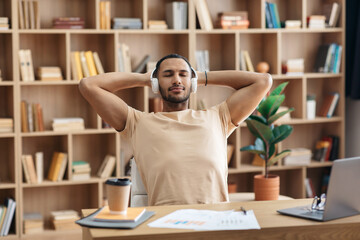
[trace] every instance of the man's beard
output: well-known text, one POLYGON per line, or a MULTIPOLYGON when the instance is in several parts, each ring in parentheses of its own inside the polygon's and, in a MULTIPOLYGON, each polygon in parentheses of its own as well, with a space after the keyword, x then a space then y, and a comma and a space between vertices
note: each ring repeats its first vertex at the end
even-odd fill
MULTIPOLYGON (((170 102, 173 103, 183 103, 185 102, 189 99, 190 95, 190 90, 188 93, 185 97, 180 98, 175 96, 173 96, 169 94, 169 96, 165 96, 164 92, 166 92, 160 87, 159 86, 160 93, 164 101, 170 102)), ((170 91, 171 86, 168 90, 170 93, 170 91)), ((172 87, 174 87, 173 85, 172 87)))

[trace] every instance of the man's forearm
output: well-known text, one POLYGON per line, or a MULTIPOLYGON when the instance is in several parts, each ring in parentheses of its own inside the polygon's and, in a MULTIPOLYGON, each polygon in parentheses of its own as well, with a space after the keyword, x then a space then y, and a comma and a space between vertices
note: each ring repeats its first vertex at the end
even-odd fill
POLYGON ((119 90, 136 87, 150 86, 150 82, 147 74, 133 73, 115 72, 111 72, 89 77, 82 79, 80 84, 89 87, 98 87, 102 89, 106 90, 110 92, 115 92, 119 90))
MULTIPOLYGON (((251 85, 255 83, 260 83, 264 81, 268 81, 269 78, 271 78, 269 74, 242 71, 228 70, 223 71, 213 71, 207 72, 207 85, 219 85, 228 86, 233 88, 237 90, 251 85)), ((198 85, 205 85, 206 79, 205 72, 198 72, 198 85)))

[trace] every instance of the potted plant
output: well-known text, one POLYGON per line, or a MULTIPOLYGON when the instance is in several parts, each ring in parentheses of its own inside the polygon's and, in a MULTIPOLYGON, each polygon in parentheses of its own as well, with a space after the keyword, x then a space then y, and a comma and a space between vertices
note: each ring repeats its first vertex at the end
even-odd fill
POLYGON ((271 166, 290 153, 290 150, 284 150, 280 153, 276 153, 276 144, 287 138, 294 129, 288 125, 279 125, 275 126, 274 122, 288 113, 294 110, 294 107, 278 113, 278 110, 285 98, 283 92, 288 83, 289 82, 284 82, 274 89, 267 98, 261 101, 257 108, 259 115, 255 114, 248 117, 245 121, 249 130, 256 138, 254 145, 245 146, 240 149, 240 151, 247 151, 259 155, 265 162, 265 169, 264 174, 254 176, 254 186, 255 200, 274 200, 278 199, 279 193, 279 187, 280 183, 279 176, 275 175, 269 175, 269 166, 271 166))

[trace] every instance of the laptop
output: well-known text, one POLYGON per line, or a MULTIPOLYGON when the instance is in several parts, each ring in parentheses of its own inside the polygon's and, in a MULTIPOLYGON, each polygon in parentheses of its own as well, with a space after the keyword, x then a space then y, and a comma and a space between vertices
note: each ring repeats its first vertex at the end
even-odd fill
POLYGON ((340 159, 334 161, 331 172, 326 198, 326 203, 323 210, 324 211, 312 210, 311 205, 277 210, 279 213, 291 216, 309 219, 319 221, 326 221, 339 218, 360 214, 360 192, 359 188, 360 184, 360 157, 353 157, 355 158, 340 159))

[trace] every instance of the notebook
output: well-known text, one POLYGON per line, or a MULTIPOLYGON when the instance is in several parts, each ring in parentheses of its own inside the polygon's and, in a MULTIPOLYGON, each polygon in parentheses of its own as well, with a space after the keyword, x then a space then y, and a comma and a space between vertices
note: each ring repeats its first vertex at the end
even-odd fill
POLYGON ((360 177, 359 173, 360 167, 360 157, 354 157, 345 159, 335 160, 332 167, 326 198, 326 203, 323 211, 311 210, 311 205, 277 210, 279 213, 291 216, 303 218, 320 221, 326 221, 339 218, 360 214, 360 193, 359 189, 360 181, 360 177))
POLYGON ((109 206, 104 206, 99 213, 94 216, 94 221, 113 222, 136 222, 145 212, 145 208, 143 207, 136 207, 128 208, 126 214, 114 214, 110 213, 109 206))

